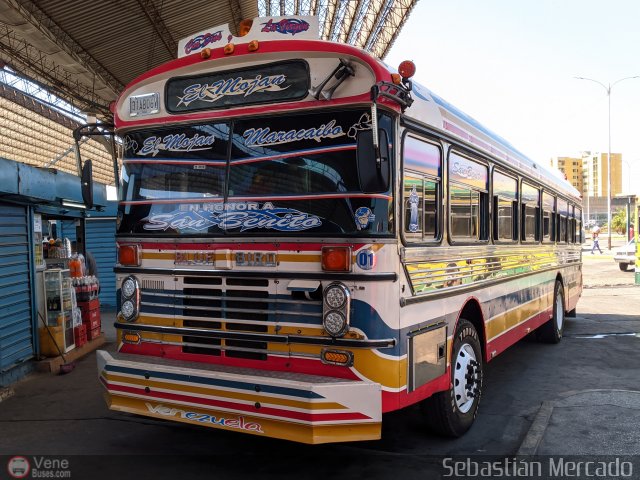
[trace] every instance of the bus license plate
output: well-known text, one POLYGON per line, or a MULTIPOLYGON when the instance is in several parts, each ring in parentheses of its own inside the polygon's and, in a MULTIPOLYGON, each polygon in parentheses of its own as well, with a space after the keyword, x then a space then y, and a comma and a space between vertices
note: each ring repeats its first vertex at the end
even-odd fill
POLYGON ((152 93, 148 94, 135 96, 130 97, 130 115, 131 117, 147 115, 158 113, 160 111, 159 98, 159 93, 152 93))

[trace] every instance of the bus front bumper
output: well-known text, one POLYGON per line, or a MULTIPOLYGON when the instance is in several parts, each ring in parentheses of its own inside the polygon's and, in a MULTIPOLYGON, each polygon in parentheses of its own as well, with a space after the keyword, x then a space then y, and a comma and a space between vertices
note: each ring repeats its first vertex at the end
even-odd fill
POLYGON ((381 434, 381 387, 376 383, 285 372, 267 371, 180 361, 147 356, 117 353, 113 354, 100 350, 97 354, 99 378, 106 390, 105 398, 110 409, 158 418, 289 440, 311 444, 379 439, 381 434))

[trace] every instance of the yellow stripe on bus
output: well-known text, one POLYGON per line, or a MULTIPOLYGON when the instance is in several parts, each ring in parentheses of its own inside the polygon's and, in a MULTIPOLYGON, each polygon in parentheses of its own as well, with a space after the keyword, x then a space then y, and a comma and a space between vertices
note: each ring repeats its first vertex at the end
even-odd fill
POLYGON ((272 405, 290 407, 313 411, 330 410, 348 410, 348 408, 340 404, 332 402, 320 402, 314 403, 261 395, 243 393, 235 391, 230 391, 192 385, 162 381, 143 379, 145 378, 123 376, 111 373, 103 372, 103 377, 109 382, 115 382, 143 387, 149 387, 152 394, 154 388, 190 394, 203 395, 228 399, 246 401, 253 403, 260 402, 263 406, 272 405))

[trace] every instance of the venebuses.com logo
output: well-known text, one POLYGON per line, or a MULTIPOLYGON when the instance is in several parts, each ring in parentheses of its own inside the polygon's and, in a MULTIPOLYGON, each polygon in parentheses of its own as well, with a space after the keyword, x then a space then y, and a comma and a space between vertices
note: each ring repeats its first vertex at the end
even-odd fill
POLYGON ((31 469, 30 464, 27 458, 20 456, 14 456, 8 461, 7 468, 9 475, 13 478, 21 479, 26 478, 29 473, 31 469))
POLYGON ((49 458, 42 456, 34 456, 29 459, 23 456, 15 456, 10 458, 7 464, 7 471, 10 477, 15 479, 34 478, 71 478, 70 461, 65 458, 49 458))

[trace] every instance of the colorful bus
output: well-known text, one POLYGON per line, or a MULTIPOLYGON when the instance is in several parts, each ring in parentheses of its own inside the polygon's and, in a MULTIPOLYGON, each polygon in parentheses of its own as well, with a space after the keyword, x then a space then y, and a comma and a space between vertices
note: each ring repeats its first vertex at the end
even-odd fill
POLYGON ((215 27, 179 42, 180 57, 133 80, 112 107, 119 148, 119 209, 117 225, 118 352, 98 352, 98 373, 111 410, 308 443, 380 439, 382 415, 420 402, 426 423, 437 433, 461 436, 476 418, 483 387, 483 365, 530 333, 547 342, 560 342, 566 316, 574 313, 582 288, 580 243, 582 230, 581 197, 560 175, 520 154, 514 147, 427 89, 411 81, 414 65, 404 61, 396 72, 358 47, 318 40, 318 21, 311 17, 262 17, 242 25, 244 36, 232 36, 228 26, 215 27))

